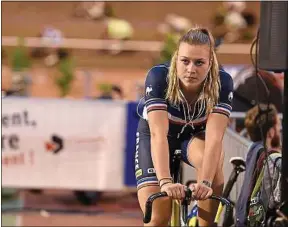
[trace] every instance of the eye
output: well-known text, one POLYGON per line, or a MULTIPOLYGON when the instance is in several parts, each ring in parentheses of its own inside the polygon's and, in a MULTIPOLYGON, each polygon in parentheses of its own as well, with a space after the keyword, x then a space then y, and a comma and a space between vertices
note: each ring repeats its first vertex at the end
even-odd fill
POLYGON ((184 64, 185 65, 189 65, 189 60, 187 59, 181 59, 181 60, 184 64))
POLYGON ((196 66, 201 66, 205 63, 203 61, 197 60, 195 63, 196 66))

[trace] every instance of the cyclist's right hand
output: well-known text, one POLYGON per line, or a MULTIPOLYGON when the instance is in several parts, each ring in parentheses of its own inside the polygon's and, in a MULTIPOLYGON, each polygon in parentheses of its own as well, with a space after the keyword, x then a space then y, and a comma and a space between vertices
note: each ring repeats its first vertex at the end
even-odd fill
POLYGON ((186 186, 179 183, 167 183, 161 187, 161 192, 166 192, 169 197, 176 200, 180 200, 184 199, 185 195, 185 191, 187 188, 186 186))

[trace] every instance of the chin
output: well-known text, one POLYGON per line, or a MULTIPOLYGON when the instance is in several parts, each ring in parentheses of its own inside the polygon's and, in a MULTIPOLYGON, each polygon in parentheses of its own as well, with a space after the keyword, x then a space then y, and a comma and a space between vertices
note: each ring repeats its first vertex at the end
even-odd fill
POLYGON ((199 88, 201 84, 200 84, 196 82, 192 82, 190 83, 185 83, 184 86, 189 89, 195 89, 199 88))

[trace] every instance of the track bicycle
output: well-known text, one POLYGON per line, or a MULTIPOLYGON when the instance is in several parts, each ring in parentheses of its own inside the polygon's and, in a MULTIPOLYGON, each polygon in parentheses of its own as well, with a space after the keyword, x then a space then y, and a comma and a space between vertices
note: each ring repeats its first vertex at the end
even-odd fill
MULTIPOLYGON (((190 203, 193 199, 191 190, 187 189, 185 197, 181 203, 181 205, 174 200, 172 200, 172 213, 170 221, 170 226, 189 226, 188 211, 188 207, 190 203)), ((182 183, 182 169, 181 154, 181 150, 175 150, 172 160, 171 171, 174 184, 175 183, 182 183)), ((159 192, 150 196, 146 202, 145 213, 143 220, 144 223, 149 223, 151 219, 152 213, 152 206, 154 200, 159 198, 168 196, 166 192, 159 192)), ((216 200, 225 205, 226 209, 225 212, 225 216, 229 216, 228 215, 231 211, 233 205, 229 200, 223 197, 213 195, 208 199, 216 200)))
MULTIPOLYGON (((172 214, 170 222, 170 226, 182 226, 180 227, 188 226, 188 206, 190 202, 193 198, 192 197, 192 191, 189 189, 187 189, 185 197, 177 209, 176 208, 175 206, 172 206, 172 214)), ((144 224, 145 223, 149 223, 151 219, 152 213, 152 207, 153 203, 157 198, 166 197, 168 196, 166 192, 160 192, 154 194, 149 197, 146 203, 145 210, 145 215, 143 219, 144 224)), ((217 200, 221 203, 225 204, 226 208, 226 214, 228 214, 229 213, 232 206, 231 202, 223 197, 212 195, 209 199, 217 200)))

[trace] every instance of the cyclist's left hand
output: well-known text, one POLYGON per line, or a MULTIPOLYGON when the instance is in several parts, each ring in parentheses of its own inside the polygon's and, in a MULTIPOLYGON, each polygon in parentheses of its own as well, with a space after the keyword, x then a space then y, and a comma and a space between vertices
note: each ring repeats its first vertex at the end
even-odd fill
POLYGON ((189 186, 192 192, 192 195, 195 200, 205 200, 209 198, 213 193, 213 189, 209 187, 202 183, 195 183, 197 184, 192 184, 189 186))

